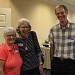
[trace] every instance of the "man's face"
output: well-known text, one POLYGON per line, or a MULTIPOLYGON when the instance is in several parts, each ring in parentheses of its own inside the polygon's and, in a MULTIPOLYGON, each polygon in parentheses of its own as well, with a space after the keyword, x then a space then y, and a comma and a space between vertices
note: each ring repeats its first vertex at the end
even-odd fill
POLYGON ((61 22, 65 22, 67 20, 67 16, 68 12, 65 12, 64 8, 62 7, 58 7, 60 8, 56 8, 55 13, 57 17, 60 22, 61 24, 61 22))

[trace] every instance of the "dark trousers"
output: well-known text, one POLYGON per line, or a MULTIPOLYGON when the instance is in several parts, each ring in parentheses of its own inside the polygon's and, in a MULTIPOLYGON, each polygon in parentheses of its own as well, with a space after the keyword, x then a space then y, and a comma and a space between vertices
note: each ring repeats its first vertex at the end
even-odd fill
POLYGON ((62 59, 55 57, 54 57, 51 63, 51 75, 75 75, 75 60, 69 59, 62 59))
POLYGON ((39 68, 39 67, 29 70, 24 70, 26 71, 21 70, 21 74, 19 75, 40 75, 39 68))

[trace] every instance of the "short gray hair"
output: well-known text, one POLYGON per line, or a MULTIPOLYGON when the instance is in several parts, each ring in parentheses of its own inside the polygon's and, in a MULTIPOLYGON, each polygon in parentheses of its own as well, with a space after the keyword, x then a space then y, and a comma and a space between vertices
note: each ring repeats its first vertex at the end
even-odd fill
POLYGON ((16 30, 12 27, 5 27, 3 35, 4 37, 8 34, 10 33, 14 33, 16 36, 16 30))
POLYGON ((20 34, 20 30, 19 30, 21 26, 22 25, 28 23, 29 27, 29 30, 31 30, 31 26, 29 20, 28 20, 25 18, 21 18, 18 22, 16 29, 17 33, 20 34))
POLYGON ((68 13, 68 8, 64 5, 57 5, 55 9, 55 14, 56 12, 56 8, 58 8, 62 7, 65 11, 66 12, 68 13))

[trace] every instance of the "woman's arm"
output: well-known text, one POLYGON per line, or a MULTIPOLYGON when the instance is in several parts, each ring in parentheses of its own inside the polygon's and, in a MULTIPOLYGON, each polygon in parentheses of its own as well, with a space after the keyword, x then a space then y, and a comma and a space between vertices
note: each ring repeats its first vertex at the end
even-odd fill
POLYGON ((0 60, 0 75, 4 75, 3 66, 4 68, 4 61, 2 60, 0 60))
POLYGON ((38 41, 37 34, 33 31, 31 31, 31 35, 34 43, 36 53, 38 54, 39 63, 39 67, 40 75, 42 75, 43 71, 43 67, 41 57, 42 52, 38 41))
POLYGON ((40 75, 42 75, 43 71, 43 67, 41 59, 41 56, 39 56, 39 67, 40 75))

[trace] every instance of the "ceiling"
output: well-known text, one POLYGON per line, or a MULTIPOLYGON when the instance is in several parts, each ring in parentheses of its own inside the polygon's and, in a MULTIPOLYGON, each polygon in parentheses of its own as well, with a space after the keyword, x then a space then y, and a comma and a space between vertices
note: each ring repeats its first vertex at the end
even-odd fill
POLYGON ((45 1, 49 3, 56 4, 54 5, 62 4, 66 5, 69 9, 75 10, 75 0, 42 0, 45 1))
POLYGON ((75 0, 59 0, 63 2, 64 2, 73 6, 75 6, 75 0))

